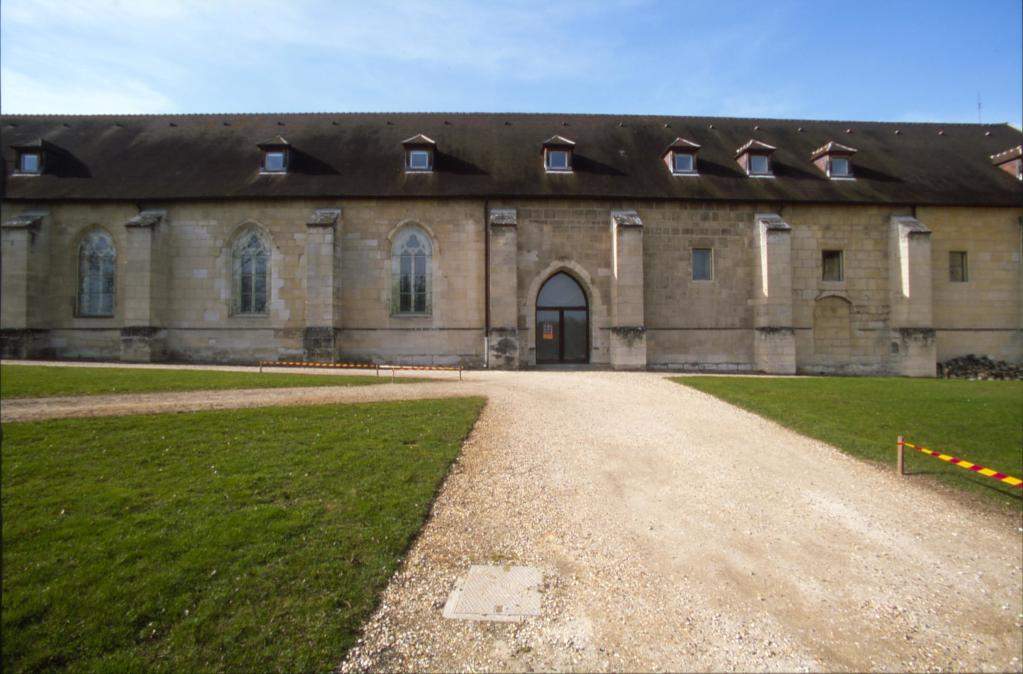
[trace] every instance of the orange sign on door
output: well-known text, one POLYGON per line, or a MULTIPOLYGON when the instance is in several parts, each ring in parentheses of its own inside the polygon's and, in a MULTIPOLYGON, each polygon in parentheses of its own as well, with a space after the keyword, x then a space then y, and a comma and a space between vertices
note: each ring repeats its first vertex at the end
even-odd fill
POLYGON ((543 327, 543 340, 554 340, 554 328, 553 323, 549 322, 544 322, 543 327))

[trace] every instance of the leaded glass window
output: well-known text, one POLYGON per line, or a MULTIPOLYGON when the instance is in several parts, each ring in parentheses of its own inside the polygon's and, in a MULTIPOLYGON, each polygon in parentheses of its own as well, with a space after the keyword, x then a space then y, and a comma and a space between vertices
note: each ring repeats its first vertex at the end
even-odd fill
POLYGON ((95 317, 112 316, 114 312, 116 251, 111 237, 107 232, 97 230, 85 235, 79 246, 78 269, 79 279, 77 305, 78 316, 95 317))
POLYGON ((395 240, 392 250, 392 270, 394 277, 394 289, 393 308, 395 314, 426 314, 430 313, 431 279, 431 266, 432 248, 429 236, 418 228, 412 227, 402 231, 395 240))
POLYGON ((234 294, 234 314, 263 314, 267 312, 268 298, 269 247, 258 232, 248 232, 241 237, 235 246, 233 258, 234 294))

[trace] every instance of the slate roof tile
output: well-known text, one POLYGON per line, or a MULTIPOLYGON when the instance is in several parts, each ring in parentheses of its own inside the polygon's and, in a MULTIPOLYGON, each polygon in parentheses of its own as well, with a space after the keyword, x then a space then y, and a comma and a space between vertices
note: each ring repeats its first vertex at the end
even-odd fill
POLYGON ((1021 144, 1023 134, 1009 125, 888 123, 652 116, 464 113, 292 114, 117 116, 0 116, 0 148, 5 162, 0 195, 9 200, 142 200, 163 201, 212 198, 561 197, 621 199, 697 199, 760 202, 821 202, 1023 206, 1023 191, 1015 177, 992 166, 990 156, 1021 144), (808 159, 814 149, 852 128, 858 149, 855 181, 830 181, 808 159), (552 180, 544 171, 541 148, 552 129, 567 125, 575 142, 572 180, 552 180), (735 162, 735 148, 748 141, 753 125, 758 140, 776 147, 773 158, 774 181, 750 180, 735 162), (411 179, 404 170, 403 140, 420 133, 436 140, 440 148, 431 180, 411 179), (680 136, 700 145, 700 177, 683 181, 673 179, 660 160, 667 145, 680 136), (60 149, 41 176, 11 176, 17 144, 43 139, 60 149), (284 125, 294 158, 286 176, 260 177, 260 141, 280 134, 284 125))

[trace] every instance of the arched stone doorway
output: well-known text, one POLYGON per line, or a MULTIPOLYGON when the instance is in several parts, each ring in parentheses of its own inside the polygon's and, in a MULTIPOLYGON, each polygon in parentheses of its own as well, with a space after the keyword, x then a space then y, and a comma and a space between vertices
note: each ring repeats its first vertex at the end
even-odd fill
POLYGON ((586 295, 577 281, 566 272, 557 272, 547 279, 538 292, 536 303, 536 362, 540 364, 561 363, 589 363, 589 305, 586 295))

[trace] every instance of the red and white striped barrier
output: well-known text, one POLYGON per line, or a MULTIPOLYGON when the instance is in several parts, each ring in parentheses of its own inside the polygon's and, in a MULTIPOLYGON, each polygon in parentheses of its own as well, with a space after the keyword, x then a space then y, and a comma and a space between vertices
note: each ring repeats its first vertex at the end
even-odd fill
POLYGON ((922 453, 956 465, 963 468, 997 480, 1018 489, 1023 489, 1023 480, 957 457, 945 454, 905 441, 901 435, 897 437, 897 468, 900 475, 904 475, 904 448, 908 447, 922 453))

